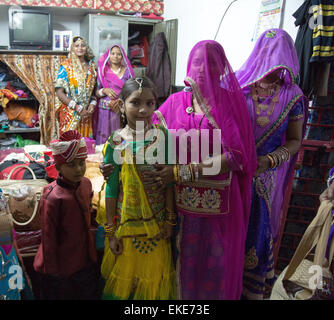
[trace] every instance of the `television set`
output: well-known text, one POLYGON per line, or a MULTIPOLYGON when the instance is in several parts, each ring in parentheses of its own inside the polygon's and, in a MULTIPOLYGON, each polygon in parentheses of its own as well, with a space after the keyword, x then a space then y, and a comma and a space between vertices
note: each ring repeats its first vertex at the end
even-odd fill
POLYGON ((43 8, 33 8, 33 9, 21 7, 14 8, 9 8, 8 12, 9 14, 9 40, 11 49, 44 50, 52 50, 52 17, 51 12, 43 8))

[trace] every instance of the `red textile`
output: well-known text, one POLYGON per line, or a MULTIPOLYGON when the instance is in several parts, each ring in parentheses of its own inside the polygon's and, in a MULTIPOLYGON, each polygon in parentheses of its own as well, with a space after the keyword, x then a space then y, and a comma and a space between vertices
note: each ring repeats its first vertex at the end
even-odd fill
POLYGON ((90 206, 92 191, 92 186, 90 180, 84 177, 77 187, 72 184, 67 183, 63 178, 58 176, 57 180, 45 187, 40 204, 40 208, 42 224, 42 240, 34 261, 34 267, 37 272, 65 277, 69 276, 87 266, 92 262, 96 262, 96 253, 93 238, 89 231, 90 221, 90 206))

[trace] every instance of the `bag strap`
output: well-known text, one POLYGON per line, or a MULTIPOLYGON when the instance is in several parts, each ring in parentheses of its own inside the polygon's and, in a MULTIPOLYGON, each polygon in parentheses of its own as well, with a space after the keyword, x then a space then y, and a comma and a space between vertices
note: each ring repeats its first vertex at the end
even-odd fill
MULTIPOLYGON (((9 202, 7 206, 7 211, 12 217, 13 222, 18 225, 23 226, 27 225, 31 222, 32 222, 36 215, 38 210, 37 211, 39 203, 39 202, 41 198, 41 194, 39 193, 35 193, 35 204, 34 209, 32 215, 29 220, 28 220, 25 222, 20 222, 16 220, 15 219, 10 210, 9 202)), ((8 197, 10 196, 6 195, 7 198, 10 198, 8 197)))
POLYGON ((15 167, 10 171, 10 172, 7 178, 8 181, 10 179, 12 174, 13 174, 13 172, 20 168, 24 168, 30 171, 31 175, 32 173, 33 180, 36 180, 36 177, 34 172, 29 166, 25 165, 19 165, 15 167))
POLYGON ((325 255, 326 247, 328 239, 331 224, 332 220, 332 209, 333 205, 328 200, 321 202, 321 203, 316 216, 306 230, 295 252, 284 276, 283 281, 289 279, 293 275, 295 271, 302 261, 310 252, 315 246, 317 246, 315 254, 314 263, 322 266, 325 255))

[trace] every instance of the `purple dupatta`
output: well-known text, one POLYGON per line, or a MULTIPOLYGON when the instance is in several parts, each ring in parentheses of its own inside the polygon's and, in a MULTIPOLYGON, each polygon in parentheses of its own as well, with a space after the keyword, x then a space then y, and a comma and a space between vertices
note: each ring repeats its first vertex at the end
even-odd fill
MULTIPOLYGON (((296 84, 296 80, 299 70, 299 65, 297 53, 292 39, 288 33, 280 29, 271 29, 264 32, 259 38, 250 56, 242 66, 235 74, 245 94, 250 115, 253 126, 253 130, 256 142, 256 147, 258 151, 262 148, 283 124, 286 120, 291 110, 299 101, 303 101, 304 107, 304 120, 307 119, 307 100, 302 91, 296 84), (279 102, 276 104, 273 112, 269 118, 269 124, 263 127, 256 125, 256 112, 250 92, 250 86, 256 82, 262 79, 278 69, 284 70, 282 74, 283 84, 280 90, 279 97, 279 102)), ((273 189, 267 200, 267 204, 268 210, 271 215, 271 224, 273 239, 276 240, 279 232, 284 196, 287 187, 294 169, 297 158, 297 154, 277 169, 273 189)), ((281 138, 281 144, 285 144, 285 133, 281 138)), ((265 189, 269 190, 273 186, 265 185, 265 189)), ((265 173, 261 175, 264 179, 265 173)), ((304 121, 304 131, 306 122, 304 121)))

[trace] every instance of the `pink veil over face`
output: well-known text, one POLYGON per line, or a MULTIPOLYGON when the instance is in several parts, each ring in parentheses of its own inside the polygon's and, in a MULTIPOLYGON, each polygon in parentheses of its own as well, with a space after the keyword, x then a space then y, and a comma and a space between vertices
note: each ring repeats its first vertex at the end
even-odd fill
POLYGON ((240 150, 242 155, 241 163, 243 170, 243 174, 249 174, 252 176, 256 169, 256 160, 255 143, 245 98, 232 69, 225 55, 224 49, 218 42, 211 40, 207 40, 197 43, 191 51, 189 56, 187 68, 187 76, 185 79, 185 84, 191 86, 193 93, 201 108, 212 125, 217 129, 221 129, 222 143, 224 150, 240 150))
MULTIPOLYGON (((248 111, 245 98, 232 69, 225 55, 223 48, 218 42, 211 40, 205 40, 196 44, 191 51, 189 56, 187 68, 187 76, 184 83, 192 90, 185 89, 172 95, 160 106, 158 110, 163 116, 168 128, 176 130, 181 129, 189 130, 194 128, 189 126, 188 116, 186 111, 187 107, 192 106, 192 97, 195 96, 198 103, 213 127, 221 130, 221 143, 223 148, 223 152, 229 151, 237 155, 241 170, 239 171, 234 171, 234 177, 238 182, 234 184, 231 195, 231 199, 239 209, 239 213, 243 212, 243 218, 247 228, 248 218, 250 210, 251 188, 251 181, 257 167, 257 161, 255 143, 248 111), (240 191, 242 202, 237 204, 238 201, 239 191, 240 191), (234 190, 234 187, 240 190, 234 190)), ((153 119, 154 123, 162 123, 155 112, 153 119)), ((213 176, 212 179, 220 179, 220 176, 213 176)))
MULTIPOLYGON (((236 157, 238 165, 233 171, 229 194, 221 200, 229 203, 229 214, 218 217, 202 217, 198 221, 189 211, 189 216, 185 214, 183 222, 187 222, 189 229, 193 222, 201 226, 198 236, 199 240, 203 238, 204 245, 209 237, 206 233, 212 233, 223 248, 223 253, 220 262, 224 274, 209 276, 198 271, 190 279, 194 278, 194 282, 203 283, 201 278, 210 277, 210 280, 219 282, 216 297, 227 299, 240 299, 242 287, 242 276, 244 261, 244 249, 250 212, 252 179, 257 167, 257 161, 254 137, 245 98, 222 47, 217 41, 205 40, 196 44, 191 51, 189 56, 185 81, 187 87, 182 91, 172 94, 159 108, 152 118, 154 122, 166 123, 169 130, 175 130, 182 129, 186 132, 192 129, 204 129, 213 133, 212 127, 221 130, 221 148, 215 148, 231 154, 236 157), (205 116, 201 116, 193 113, 189 107, 193 107, 193 100, 194 96, 205 116), (192 119, 200 117, 205 120, 199 124, 192 119)), ((190 240, 181 241, 180 276, 181 282, 188 278, 188 274, 183 274, 182 269, 186 264, 182 260, 182 254, 193 245, 190 240)), ((196 256, 196 264, 194 269, 204 270, 210 259, 209 254, 202 262, 199 256, 196 256)), ((226 180, 226 174, 219 174, 211 177, 207 176, 206 179, 217 180, 226 180)), ((186 236, 191 234, 190 229, 186 230, 183 225, 180 232, 183 234, 182 239, 194 239, 186 236)), ((204 130, 199 135, 204 135, 204 130)), ((186 288, 182 287, 183 293, 186 288)))

